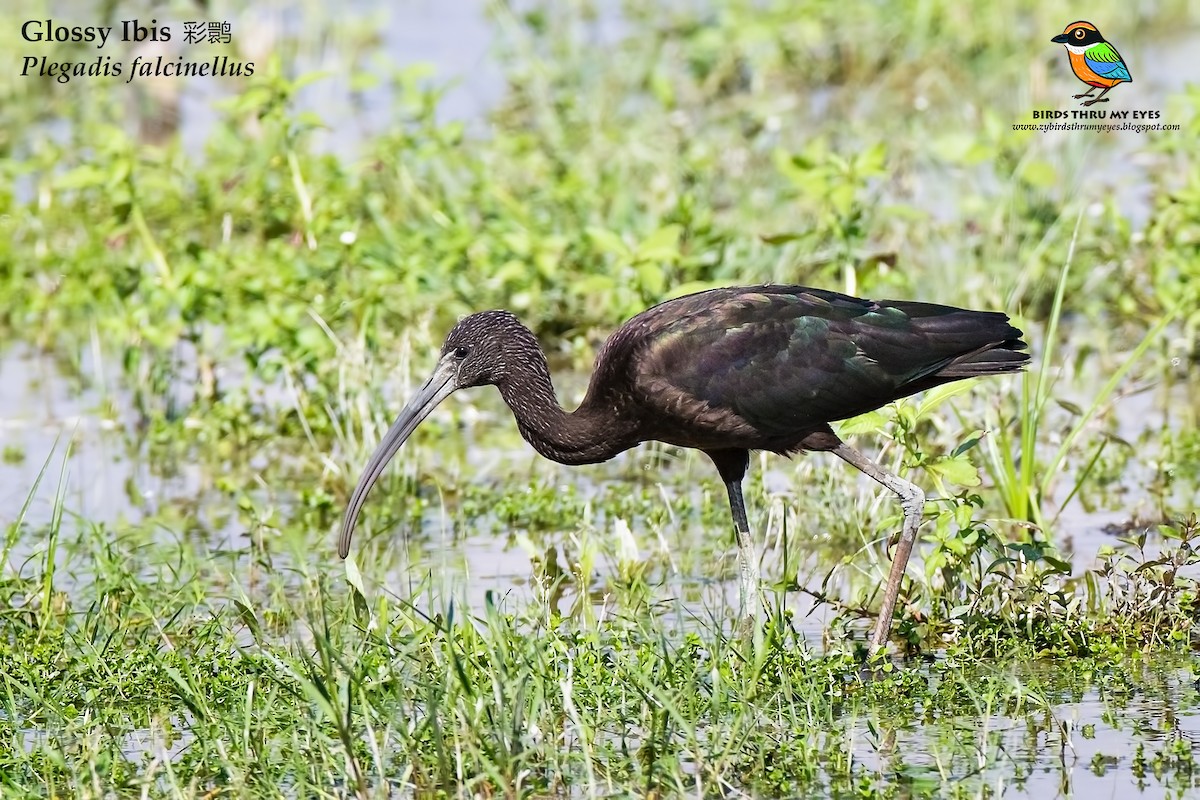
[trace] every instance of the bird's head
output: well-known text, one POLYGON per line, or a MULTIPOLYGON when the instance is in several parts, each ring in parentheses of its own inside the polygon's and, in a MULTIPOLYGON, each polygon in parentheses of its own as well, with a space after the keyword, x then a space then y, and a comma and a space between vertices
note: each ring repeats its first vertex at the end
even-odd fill
POLYGON ((1104 40, 1097 28, 1088 21, 1076 21, 1066 27, 1063 33, 1052 38, 1052 43, 1060 43, 1072 47, 1086 47, 1104 40))
POLYGON ((351 496, 342 524, 339 539, 339 555, 346 558, 357 519, 368 493, 386 466, 423 420, 447 397, 458 389, 492 384, 503 385, 513 370, 525 360, 542 357, 533 334, 507 311, 487 311, 472 314, 462 319, 448 334, 441 348, 439 358, 431 376, 403 408, 368 461, 351 496))
POLYGON ((503 383, 509 377, 512 366, 523 358, 524 353, 539 351, 536 340, 528 329, 511 313, 501 309, 471 314, 460 321, 450 332, 442 345, 438 368, 452 369, 455 389, 503 383))

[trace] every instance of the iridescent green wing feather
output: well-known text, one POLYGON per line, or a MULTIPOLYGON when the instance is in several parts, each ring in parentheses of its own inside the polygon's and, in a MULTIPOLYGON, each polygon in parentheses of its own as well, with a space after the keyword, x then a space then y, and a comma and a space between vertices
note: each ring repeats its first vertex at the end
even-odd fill
POLYGON ((1115 80, 1131 81, 1131 76, 1119 53, 1107 42, 1099 42, 1087 48, 1084 53, 1084 60, 1090 68, 1099 75, 1115 80))
POLYGON ((646 401, 665 408, 688 407, 686 401, 732 411, 762 432, 785 433, 862 413, 906 394, 902 387, 914 385, 963 354, 1018 335, 1002 315, 914 303, 875 303, 830 292, 799 287, 759 287, 749 290, 727 290, 692 296, 658 307, 659 319, 647 320, 651 332, 638 359, 636 385, 647 394, 646 401))

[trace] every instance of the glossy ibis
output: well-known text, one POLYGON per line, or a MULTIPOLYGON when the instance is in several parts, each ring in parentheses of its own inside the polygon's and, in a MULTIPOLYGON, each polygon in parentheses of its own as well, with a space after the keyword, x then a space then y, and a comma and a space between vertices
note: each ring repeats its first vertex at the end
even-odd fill
POLYGON ((1004 314, 907 301, 872 301, 803 286, 764 285, 709 290, 664 302, 633 317, 609 337, 598 354, 585 398, 574 412, 565 412, 557 402, 544 355, 534 335, 508 311, 489 311, 467 315, 448 333, 432 376, 408 402, 370 459, 351 496, 340 531, 339 554, 345 558, 365 497, 391 458, 431 410, 457 389, 494 384, 515 416, 521 435, 542 455, 565 465, 596 464, 649 439, 704 451, 715 464, 728 492, 739 552, 743 614, 758 592, 758 576, 741 487, 752 449, 788 455, 805 450, 830 451, 900 496, 905 518, 870 647, 885 646, 901 582, 922 515, 925 496, 919 487, 885 470, 836 437, 829 423, 864 413, 892 401, 950 381, 1016 371, 1028 361, 1021 335, 1004 314))

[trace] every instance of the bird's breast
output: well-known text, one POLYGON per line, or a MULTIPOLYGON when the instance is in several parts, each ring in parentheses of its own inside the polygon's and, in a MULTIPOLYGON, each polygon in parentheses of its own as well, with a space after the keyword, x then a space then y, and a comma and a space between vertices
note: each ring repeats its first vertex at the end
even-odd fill
POLYGON ((1088 65, 1085 56, 1081 54, 1070 52, 1069 59, 1073 72, 1079 80, 1096 88, 1106 88, 1115 85, 1118 81, 1099 75, 1088 65))

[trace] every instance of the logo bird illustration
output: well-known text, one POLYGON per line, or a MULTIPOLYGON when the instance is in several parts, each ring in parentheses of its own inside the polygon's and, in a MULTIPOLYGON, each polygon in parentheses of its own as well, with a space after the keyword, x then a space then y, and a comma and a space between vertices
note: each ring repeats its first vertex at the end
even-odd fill
POLYGON ((1067 26, 1063 33, 1052 38, 1051 42, 1063 44, 1068 51, 1071 68, 1078 79, 1089 86, 1088 92, 1074 95, 1074 99, 1089 98, 1095 89, 1102 89, 1100 95, 1085 101, 1081 105, 1090 106, 1098 102, 1109 102, 1104 95, 1120 82, 1132 82, 1131 75, 1123 59, 1114 47, 1106 41, 1094 25, 1086 21, 1076 21, 1067 26))

